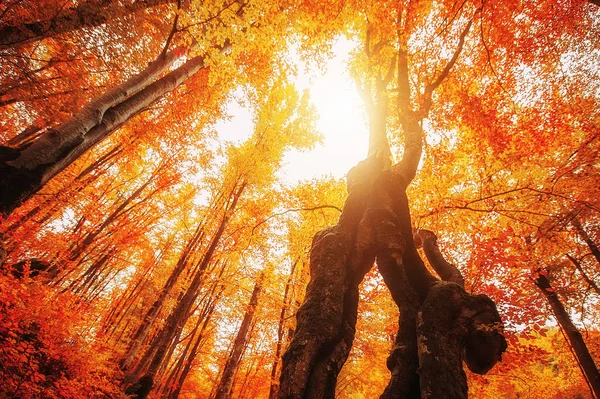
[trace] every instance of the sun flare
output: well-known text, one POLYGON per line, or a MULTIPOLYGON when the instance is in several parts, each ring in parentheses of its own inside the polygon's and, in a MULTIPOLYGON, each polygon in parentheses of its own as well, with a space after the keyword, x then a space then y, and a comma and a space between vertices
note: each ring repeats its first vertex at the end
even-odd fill
POLYGON ((368 141, 368 129, 362 102, 347 68, 350 52, 357 44, 341 37, 333 46, 333 57, 326 62, 322 70, 315 68, 307 69, 297 57, 299 74, 295 82, 298 89, 308 89, 313 103, 318 113, 317 128, 325 139, 310 152, 303 152, 293 151, 287 154, 285 158, 286 164, 280 173, 287 181, 292 182, 330 174, 336 177, 344 177, 347 171, 366 156, 368 141))
MULTIPOLYGON (((308 90, 311 102, 315 107, 318 114, 316 127, 323 137, 322 143, 317 144, 313 150, 302 152, 292 149, 284 156, 284 165, 278 173, 283 181, 293 184, 299 181, 327 175, 342 177, 355 165, 366 156, 368 143, 368 128, 362 102, 347 68, 350 53, 357 44, 340 37, 332 48, 333 55, 321 69, 313 65, 306 65, 295 51, 290 50, 290 58, 296 65, 298 73, 292 80, 299 91, 308 90)), ((227 113, 232 117, 218 121, 215 128, 219 133, 220 139, 236 142, 245 140, 251 131, 252 121, 251 110, 234 100, 228 104, 227 113)))

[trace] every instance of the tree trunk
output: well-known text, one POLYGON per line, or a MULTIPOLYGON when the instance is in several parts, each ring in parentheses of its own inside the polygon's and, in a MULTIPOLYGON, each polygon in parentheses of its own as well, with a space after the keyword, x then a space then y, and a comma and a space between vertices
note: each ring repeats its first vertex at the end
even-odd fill
POLYGON ((195 339, 195 342, 192 347, 187 359, 185 360, 185 364, 173 388, 167 397, 170 399, 176 399, 178 398, 184 383, 188 375, 192 368, 194 360, 203 341, 208 324, 212 317, 214 310, 222 292, 222 290, 214 300, 204 317, 203 323, 198 335, 195 339))
POLYGON ((288 309, 290 299, 291 287, 298 259, 296 259, 292 265, 290 273, 285 287, 282 307, 280 313, 277 335, 277 341, 275 354, 271 372, 271 381, 269 393, 269 399, 275 399, 279 388, 279 384, 277 376, 280 359, 283 347, 285 323, 286 319, 286 313, 288 309))
POLYGON ((234 381, 234 377, 240 363, 245 348, 247 344, 248 335, 254 316, 258 302, 259 296, 262 290, 262 285, 264 278, 264 273, 261 273, 256 282, 249 303, 247 307, 241 324, 233 344, 233 347, 230 355, 226 362, 216 393, 215 399, 230 399, 234 381))
POLYGON ((572 222, 572 224, 575 228, 578 233, 585 242, 598 263, 600 264, 600 250, 596 244, 591 238, 579 221, 576 217, 572 222))
POLYGON ((567 258, 573 263, 584 279, 589 286, 599 295, 600 295, 600 288, 595 282, 592 278, 589 277, 583 268, 580 261, 579 261, 569 254, 566 254, 567 258))
MULTIPOLYGON (((428 302, 430 294, 449 284, 467 299, 460 301, 454 297, 446 298, 458 312, 446 316, 448 326, 456 329, 456 339, 438 354, 442 357, 453 351, 454 359, 439 359, 450 365, 461 395, 466 386, 460 353, 464 350, 466 363, 474 372, 485 371, 498 360, 506 345, 501 329, 501 321, 494 304, 488 297, 468 295, 459 284, 440 282, 429 273, 420 257, 414 242, 406 189, 416 175, 422 151, 423 133, 420 122, 428 108, 415 112, 412 108, 406 43, 399 43, 397 62, 398 107, 404 137, 404 155, 397 165, 390 166, 388 142, 386 136, 385 89, 395 70, 393 62, 386 77, 377 82, 374 101, 371 93, 363 89, 370 120, 369 157, 350 170, 347 176, 349 194, 337 225, 316 234, 311 249, 310 261, 311 279, 307 287, 305 301, 297 313, 297 330, 283 358, 280 392, 277 397, 282 399, 333 398, 338 374, 349 353, 354 335, 358 302, 358 286, 375 259, 400 311, 400 329, 388 364, 392 377, 383 398, 431 398, 429 376, 435 374, 424 368, 430 367, 427 357, 418 343, 439 338, 425 323, 421 330, 416 322, 421 316, 428 321, 435 318, 434 312, 421 310, 421 305, 428 302), (481 307, 483 318, 471 312, 467 305, 481 307)), ((465 36, 471 25, 471 21, 462 33, 458 48, 436 81, 427 87, 429 96, 449 72, 461 51, 465 36)), ((448 271, 462 283, 462 275, 454 276, 451 264, 441 266, 440 273, 446 278, 450 277, 441 271, 448 271)), ((429 308, 436 310, 441 304, 432 299, 429 308)), ((465 396, 438 396, 442 398, 461 398, 465 396)), ((367 58, 370 52, 367 32, 367 58)))
POLYGON ((297 326, 292 340, 283 357, 278 398, 330 398, 334 396, 337 376, 348 356, 354 336, 358 302, 358 286, 364 275, 372 266, 375 254, 372 252, 370 227, 363 217, 369 196, 370 184, 375 173, 382 168, 383 164, 381 157, 373 157, 361 162, 348 173, 348 197, 337 225, 317 233, 313 240, 310 255, 310 268, 311 278, 306 291, 305 301, 296 313, 297 326))
MULTIPOLYGON (((358 297, 358 285, 371 266, 376 255, 379 268, 400 310, 401 324, 394 350, 387 363, 393 375, 382 397, 387 398, 423 398, 466 399, 466 381, 462 367, 463 350, 466 364, 474 372, 485 373, 497 362, 506 347, 500 318, 493 302, 487 296, 467 294, 458 283, 440 282, 428 272, 415 247, 405 187, 414 174, 414 169, 402 162, 387 170, 381 170, 383 162, 375 157, 362 162, 348 174, 349 196, 337 225, 316 235, 311 250, 311 278, 304 303, 297 314, 297 330, 283 360, 279 398, 334 398, 337 375, 348 355, 354 334, 358 297), (444 374, 459 388, 444 393, 443 384, 434 390, 431 386, 439 371, 428 355, 426 341, 438 344, 431 354, 448 367, 444 374), (444 340, 444 334, 452 334, 452 340, 444 340), (450 307, 452 312, 437 320, 450 307), (450 295, 442 287, 451 286, 450 295)), ((437 247, 430 247, 427 253, 433 256, 429 260, 444 277, 463 281, 459 271, 443 259, 437 247)), ((408 157, 418 161, 418 157, 408 151, 408 157)))
POLYGON ((138 0, 129 5, 113 0, 89 0, 80 3, 75 7, 63 12, 51 19, 25 23, 19 25, 5 26, 0 29, 0 46, 19 46, 30 42, 81 29, 97 27, 128 14, 148 8, 176 2, 173 0, 138 0))
POLYGON ((187 319, 199 289, 203 281, 204 273, 211 261, 214 253, 221 239, 229 220, 236 208, 239 199, 246 187, 246 183, 242 181, 239 185, 233 189, 230 194, 230 202, 220 223, 205 253, 196 270, 192 281, 183 295, 178 301, 161 330, 153 340, 148 349, 133 372, 130 372, 127 380, 134 380, 144 373, 142 378, 149 377, 153 380, 156 373, 164 362, 169 347, 175 335, 183 325, 187 319))
POLYGON ((572 322, 568 314, 549 281, 545 272, 540 271, 535 282, 536 286, 539 288, 546 298, 558 322, 565 333, 583 371, 584 375, 595 394, 595 396, 600 398, 600 373, 585 343, 581 334, 572 322))
POLYGON ((181 274, 188 265, 188 261, 190 256, 197 248, 203 236, 203 226, 199 225, 191 239, 188 242, 175 267, 169 276, 168 280, 160 291, 158 296, 146 313, 134 335, 126 352, 120 364, 121 369, 125 370, 129 368, 147 336, 159 313, 166 299, 173 289, 181 274))
MULTIPOLYGON (((150 65, 147 69, 120 85, 93 100, 66 122, 45 132, 37 141, 24 149, 11 149, 8 155, 0 159, 0 213, 8 214, 40 189, 53 177, 63 170, 88 150, 163 96, 177 87, 204 67, 204 56, 197 56, 154 82, 151 82, 170 66, 177 58, 172 51, 150 65)), ((230 47, 226 45, 223 49, 230 47)))

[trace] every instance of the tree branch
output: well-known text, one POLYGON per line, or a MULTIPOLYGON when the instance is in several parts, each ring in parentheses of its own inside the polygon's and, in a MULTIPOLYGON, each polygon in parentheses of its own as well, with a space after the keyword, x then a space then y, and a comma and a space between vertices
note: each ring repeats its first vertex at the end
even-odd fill
POLYGON ((254 235, 255 230, 262 225, 268 221, 276 217, 284 215, 291 212, 308 211, 313 211, 321 209, 334 209, 341 213, 342 209, 334 205, 319 205, 319 206, 304 208, 292 208, 281 212, 275 213, 269 216, 257 224, 252 228, 251 235, 254 235))
POLYGON ((446 260, 440 250, 437 241, 437 237, 434 232, 427 230, 421 229, 416 231, 416 236, 421 239, 424 252, 430 264, 438 274, 442 280, 456 283, 457 284, 464 288, 464 279, 460 270, 446 260))
POLYGON ((582 275, 587 284, 599 295, 600 295, 600 288, 586 273, 583 269, 580 262, 573 257, 569 254, 565 254, 566 257, 574 264, 577 269, 582 275))
POLYGON ((464 45, 465 39, 473 23, 473 19, 471 19, 460 35, 458 45, 452 57, 446 65, 442 72, 435 81, 429 84, 426 88, 424 94, 425 98, 424 102, 419 111, 419 113, 422 117, 426 117, 429 112, 432 102, 432 94, 434 90, 438 88, 443 81, 448 75, 450 71, 455 64, 463 49, 464 45))

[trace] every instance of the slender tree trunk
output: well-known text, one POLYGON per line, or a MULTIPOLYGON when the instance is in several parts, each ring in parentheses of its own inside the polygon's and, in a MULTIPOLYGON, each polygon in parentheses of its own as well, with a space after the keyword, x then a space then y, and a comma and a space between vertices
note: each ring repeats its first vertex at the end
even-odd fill
POLYGON ((575 218, 572 222, 572 224, 575 228, 575 229, 581 237, 586 243, 588 247, 598 263, 600 264, 600 250, 596 244, 591 238, 587 232, 583 227, 578 219, 575 218))
POLYGON ((271 381, 269 393, 269 399, 275 399, 279 388, 278 373, 278 369, 283 347, 285 328, 286 314, 289 306, 291 289, 290 289, 293 281, 294 273, 297 264, 299 260, 297 258, 292 265, 288 279, 285 287, 282 307, 281 309, 278 326, 276 349, 272 366, 271 375, 271 381))
POLYGON ((256 282, 249 303, 247 307, 241 324, 233 344, 233 348, 224 368, 221 379, 218 386, 215 399, 226 399, 230 398, 233 386, 234 378, 241 360, 245 348, 247 344, 248 333, 253 320, 257 305, 259 296, 262 290, 262 285, 265 273, 261 273, 256 282))
POLYGON ((87 0, 68 10, 60 13, 54 18, 4 27, 0 28, 0 46, 16 46, 85 28, 97 27, 130 13, 165 4, 174 3, 176 0, 138 0, 131 3, 127 2, 124 4, 115 0, 87 0))
POLYGON ((202 319, 202 325, 198 333, 192 341, 193 345, 188 356, 187 357, 179 375, 173 376, 178 378, 175 383, 174 386, 170 387, 170 391, 168 397, 171 399, 177 399, 187 377, 192 368, 195 359, 199 349, 204 341, 205 333, 214 312, 216 305, 219 300, 222 293, 222 289, 214 299, 207 310, 203 315, 202 319))
POLYGON ((201 225, 199 225, 191 239, 189 240, 180 257, 177 264, 169 276, 168 280, 160 291, 158 296, 146 313, 142 320, 142 322, 136 331, 126 352, 121 363, 121 368, 125 370, 129 368, 140 349, 150 330, 162 308, 165 301, 168 296, 172 291, 181 274, 188 265, 189 258, 193 252, 197 249, 201 241, 203 234, 203 230, 201 225))
POLYGON ((558 322, 565 333, 581 367, 588 382, 596 396, 600 398, 600 373, 597 366, 594 361, 581 334, 573 323, 555 291, 552 287, 544 272, 539 272, 535 284, 541 291, 546 298, 558 322))
POLYGON ((567 254, 567 258, 573 263, 584 279, 589 286, 599 295, 600 295, 600 288, 595 282, 592 278, 589 277, 583 268, 580 261, 579 261, 573 257, 571 255, 567 254))
POLYGON ((179 328, 182 328, 189 315, 198 291, 204 279, 204 273, 211 262, 215 251, 221 239, 229 220, 236 208, 239 199, 246 187, 246 183, 243 181, 230 192, 230 199, 224 215, 202 259, 199 264, 192 281, 183 295, 177 302, 176 306, 167 319, 165 324, 157 336, 153 339, 149 349, 146 352, 133 372, 130 373, 128 380, 134 380, 143 374, 138 383, 143 377, 146 381, 149 377, 152 382, 157 372, 160 368, 164 361, 170 345, 179 328))

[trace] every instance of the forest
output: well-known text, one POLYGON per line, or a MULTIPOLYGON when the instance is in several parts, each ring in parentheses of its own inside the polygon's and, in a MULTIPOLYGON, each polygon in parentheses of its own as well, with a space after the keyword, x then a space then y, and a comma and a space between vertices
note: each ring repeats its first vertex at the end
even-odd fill
POLYGON ((304 399, 518 399, 600 399, 600 0, 7 0, 0 2, 0 398, 13 399, 304 399))

